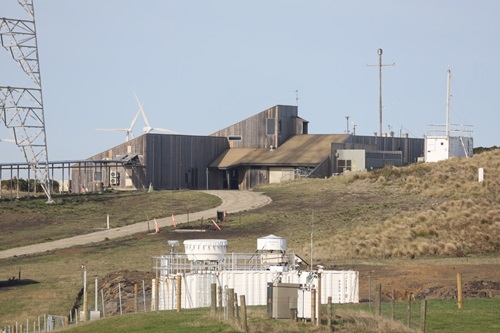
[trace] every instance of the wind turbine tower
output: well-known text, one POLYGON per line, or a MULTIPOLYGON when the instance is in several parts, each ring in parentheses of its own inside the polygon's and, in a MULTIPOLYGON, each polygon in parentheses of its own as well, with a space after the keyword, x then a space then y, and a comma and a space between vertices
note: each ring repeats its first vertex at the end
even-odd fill
POLYGON ((38 53, 34 8, 32 0, 18 0, 19 4, 29 14, 30 20, 0 18, 0 41, 3 48, 9 52, 14 61, 18 63, 26 74, 34 82, 34 87, 22 87, 0 86, 0 122, 4 124, 11 133, 15 143, 20 148, 36 179, 40 184, 48 199, 47 203, 52 203, 51 191, 51 181, 49 177, 49 169, 42 90, 38 53))

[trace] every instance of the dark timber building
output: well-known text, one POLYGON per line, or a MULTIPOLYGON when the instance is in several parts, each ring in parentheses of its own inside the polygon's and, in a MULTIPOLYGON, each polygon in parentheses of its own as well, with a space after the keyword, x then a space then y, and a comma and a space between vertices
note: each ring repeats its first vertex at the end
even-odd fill
POLYGON ((117 161, 114 167, 109 167, 109 163, 101 166, 96 162, 72 167, 72 191, 91 190, 108 186, 122 190, 147 189, 151 186, 156 189, 249 189, 259 184, 274 183, 301 177, 329 177, 334 174, 378 168, 388 164, 395 165, 403 165, 416 162, 418 157, 423 156, 424 140, 405 137, 382 137, 356 136, 349 134, 308 134, 308 122, 298 116, 298 107, 278 105, 207 136, 174 135, 168 134, 145 134, 94 156, 88 160, 117 161))

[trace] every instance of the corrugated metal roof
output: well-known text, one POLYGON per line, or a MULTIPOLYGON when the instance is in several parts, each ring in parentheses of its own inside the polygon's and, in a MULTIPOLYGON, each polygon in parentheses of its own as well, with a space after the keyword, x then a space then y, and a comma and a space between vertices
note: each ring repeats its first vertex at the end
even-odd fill
POLYGON ((210 164, 210 167, 224 169, 245 165, 280 166, 315 166, 322 162, 330 153, 332 143, 341 143, 345 141, 348 136, 347 134, 333 135, 319 134, 315 135, 311 134, 304 134, 300 135, 295 135, 278 148, 271 150, 268 148, 233 148, 229 149, 210 164))

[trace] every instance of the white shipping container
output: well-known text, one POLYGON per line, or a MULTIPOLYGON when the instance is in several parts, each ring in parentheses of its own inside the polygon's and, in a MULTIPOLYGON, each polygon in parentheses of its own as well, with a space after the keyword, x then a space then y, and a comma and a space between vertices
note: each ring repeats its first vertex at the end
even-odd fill
MULTIPOLYGON (((211 302, 211 284, 215 283, 223 288, 224 292, 231 287, 236 294, 246 296, 246 303, 250 306, 267 304, 267 284, 279 281, 283 283, 297 283, 308 287, 313 286, 317 289, 318 285, 317 275, 308 280, 309 272, 290 271, 286 272, 260 271, 220 271, 218 272, 199 274, 195 273, 183 275, 181 286, 181 308, 190 308, 209 307, 211 302)), ((359 303, 358 272, 352 271, 323 271, 321 281, 321 303, 326 304, 329 296, 333 303, 359 303)), ((159 285, 159 310, 176 309, 177 299, 177 280, 162 275, 159 285)), ((299 297, 302 291, 298 291, 299 297)))

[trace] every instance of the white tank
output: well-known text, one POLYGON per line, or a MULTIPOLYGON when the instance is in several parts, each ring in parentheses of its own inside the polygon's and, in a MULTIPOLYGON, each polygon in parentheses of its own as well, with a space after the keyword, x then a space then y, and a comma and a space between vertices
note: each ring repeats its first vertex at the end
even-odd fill
POLYGON ((257 251, 281 251, 286 252, 286 240, 285 238, 276 236, 271 234, 267 236, 258 238, 257 241, 257 251))
POLYGON ((183 243, 185 248, 185 252, 187 256, 189 261, 219 261, 223 260, 226 253, 227 247, 227 240, 217 239, 195 239, 193 240, 185 240, 183 243))

